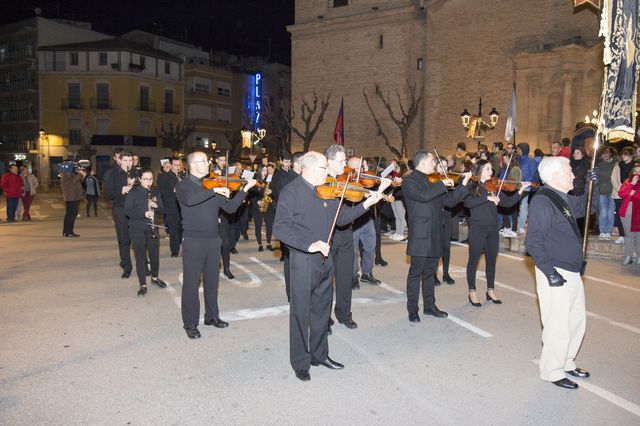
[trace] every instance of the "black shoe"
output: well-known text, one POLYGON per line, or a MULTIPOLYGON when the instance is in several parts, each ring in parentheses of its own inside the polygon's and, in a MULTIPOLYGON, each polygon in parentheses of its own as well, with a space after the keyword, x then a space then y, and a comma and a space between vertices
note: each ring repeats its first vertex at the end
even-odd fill
POLYGON ((578 384, 566 378, 564 378, 553 382, 552 383, 557 386, 568 389, 576 389, 578 388, 578 384))
POLYGON ((196 325, 193 327, 185 328, 186 333, 189 338, 192 339, 200 338, 202 336, 201 335, 196 325))
POLYGON ((459 242, 462 244, 468 244, 468 239, 466 239, 459 242))
POLYGON ((152 284, 153 284, 160 288, 166 288, 167 286, 167 284, 157 277, 151 279, 152 284))
POLYGON ((344 368, 344 365, 335 361, 334 362, 331 358, 327 357, 324 361, 311 361, 311 365, 314 366, 319 366, 321 365, 333 370, 339 370, 344 368))
POLYGON ((439 286, 441 285, 441 281, 438 279, 437 275, 434 274, 434 284, 435 286, 439 286))
POLYGON ((284 256, 281 256, 279 259, 280 262, 284 262, 285 259, 284 256))
POLYGON ((489 301, 493 302, 495 304, 502 304, 502 301, 499 299, 495 299, 490 296, 488 292, 486 294, 486 300, 489 301))
POLYGON ((205 319, 204 324, 208 326, 211 325, 217 328, 224 328, 228 327, 228 323, 218 318, 214 318, 210 320, 205 319))
POLYGON ((409 312, 408 317, 410 322, 414 322, 415 323, 420 322, 420 318, 418 312, 409 312))
POLYGON ((179 253, 171 253, 170 257, 174 258, 175 257, 179 257, 179 253))
POLYGON ((259 252, 263 252, 264 250, 264 249, 263 245, 259 245, 258 250, 259 252))
POLYGON ((381 258, 376 258, 374 263, 376 264, 374 265, 380 265, 378 266, 386 267, 388 264, 388 262, 381 258))
POLYGON ((350 318, 349 318, 345 320, 338 320, 339 323, 344 325, 348 328, 350 329, 354 329, 358 327, 357 323, 350 318))
POLYGON ((224 268, 223 273, 226 278, 230 279, 230 280, 235 278, 235 277, 228 268, 224 268))
POLYGON ((371 274, 362 274, 360 278, 360 281, 370 283, 368 284, 376 285, 380 285, 381 283, 381 281, 376 278, 370 273, 371 274))
POLYGON ((267 244, 266 249, 267 247, 267 250, 271 251, 275 251, 275 250, 272 246, 271 244, 267 244))
POLYGON ((69 233, 64 236, 68 237, 80 237, 80 235, 76 234, 72 232, 73 233, 69 233))
POLYGON ((483 305, 479 302, 473 302, 470 297, 470 295, 468 295, 468 299, 470 304, 475 307, 480 307, 483 305))
POLYGON ((123 271, 122 275, 121 276, 122 279, 126 279, 130 277, 131 273, 130 269, 129 271, 124 270, 126 271, 123 271))
POLYGON ((574 377, 581 378, 587 378, 591 377, 589 372, 585 370, 580 368, 576 368, 576 369, 564 372, 574 377))
POLYGON ((439 318, 443 318, 448 317, 448 313, 444 311, 441 311, 437 306, 433 305, 434 306, 424 309, 424 314, 426 315, 430 315, 439 318))
POLYGON ((235 248, 231 248, 230 251, 231 254, 238 254, 238 252, 236 248, 234 247, 235 248))
POLYGON ((143 285, 141 286, 140 286, 138 291, 137 294, 139 296, 144 296, 147 292, 147 287, 143 285))
POLYGON ((354 276, 352 279, 352 289, 360 289, 359 279, 358 276, 354 276))
POLYGON ((454 285, 455 283, 455 281, 450 275, 446 274, 443 276, 443 280, 446 284, 450 285, 454 285))
POLYGON ((296 376, 299 380, 304 381, 310 381, 310 375, 309 370, 294 370, 296 376))
POLYGON ((247 234, 248 233, 243 233, 242 235, 244 240, 246 241, 250 239, 249 238, 247 234))

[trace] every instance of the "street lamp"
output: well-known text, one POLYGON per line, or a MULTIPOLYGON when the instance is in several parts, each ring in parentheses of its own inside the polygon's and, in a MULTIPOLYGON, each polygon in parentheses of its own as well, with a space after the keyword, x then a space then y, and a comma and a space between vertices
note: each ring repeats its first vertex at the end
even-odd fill
MULTIPOLYGON (((50 147, 49 138, 46 132, 43 128, 40 128, 38 134, 39 132, 39 151, 42 152, 42 145, 45 140, 47 143, 47 155, 46 159, 47 171, 47 178, 40 176, 43 182, 43 183, 47 182, 47 187, 50 187, 51 170, 50 169, 50 147)), ((40 171, 44 176, 44 167, 40 167, 40 171)), ((41 158, 44 157, 44 154, 41 154, 41 158)))
POLYGON ((598 112, 597 110, 593 110, 592 115, 593 116, 592 118, 587 115, 585 117, 585 123, 588 124, 596 125, 598 121, 598 112))
POLYGON ((495 129, 499 119, 499 114, 495 107, 489 112, 489 123, 485 122, 482 118, 482 99, 480 96, 477 116, 470 114, 466 108, 464 110, 460 115, 461 121, 464 128, 467 129, 467 137, 475 139, 479 145, 480 141, 485 137, 480 134, 484 131, 495 129))
POLYGON ((266 129, 261 128, 257 129, 257 133, 244 127, 242 127, 241 131, 240 129, 242 144, 242 148, 249 148, 250 152, 249 157, 252 163, 253 163, 256 157, 253 153, 253 147, 259 143, 266 135, 266 129))

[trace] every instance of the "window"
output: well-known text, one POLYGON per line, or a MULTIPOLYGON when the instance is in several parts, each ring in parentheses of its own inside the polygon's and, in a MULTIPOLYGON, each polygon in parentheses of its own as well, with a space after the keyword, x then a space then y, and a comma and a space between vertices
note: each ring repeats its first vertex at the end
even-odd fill
POLYGON ((109 84, 99 83, 96 86, 97 100, 96 107, 99 109, 109 109, 109 84))
POLYGON ((176 113, 178 112, 173 110, 175 110, 173 103, 174 96, 174 92, 171 90, 165 90, 164 95, 164 112, 167 113, 176 113))
POLYGON ((150 110, 149 99, 149 87, 145 86, 140 86, 139 91, 139 110, 142 111, 148 111, 150 110))
POLYGON ((146 66, 146 57, 142 56, 140 56, 140 60, 139 64, 142 69, 144 69, 146 66))
POLYGON ((140 120, 139 124, 140 132, 141 136, 150 136, 150 121, 148 120, 140 120))
POLYGON ((171 72, 171 63, 167 61, 165 61, 164 66, 164 70, 165 74, 170 74, 171 72))
POLYGON ((81 144, 81 119, 69 119, 68 123, 69 127, 69 145, 77 145, 81 144))
POLYGON ((68 108, 77 109, 81 108, 80 89, 80 83, 68 83, 68 108))
POLYGON ((423 70, 424 65, 423 60, 423 58, 418 58, 417 61, 417 70, 423 70))
POLYGON ((379 49, 383 49, 384 45, 384 37, 381 33, 381 35, 379 35, 379 49))
POLYGON ((348 0, 332 0, 330 4, 332 3, 332 6, 335 8, 339 7, 348 6, 348 0))
POLYGON ((107 64, 107 53, 105 52, 99 52, 99 65, 102 66, 106 66, 107 64))
POLYGON ((188 105, 187 114, 187 118, 191 119, 212 120, 212 110, 210 106, 194 104, 188 105))
POLYGON ((218 108, 217 111, 217 121, 219 122, 226 123, 230 123, 231 121, 231 110, 227 108, 218 108))
POLYGON ((196 82, 195 82, 193 87, 193 91, 195 92, 202 93, 209 93, 210 91, 210 87, 208 83, 196 82))
POLYGON ((78 53, 76 52, 71 52, 70 55, 70 65, 76 66, 79 65, 78 53))
POLYGON ((97 128, 96 134, 99 135, 107 135, 109 130, 109 119, 100 119, 100 118, 96 120, 97 128))
POLYGON ((223 82, 219 82, 218 85, 217 92, 219 96, 230 97, 231 95, 231 86, 229 83, 223 82))

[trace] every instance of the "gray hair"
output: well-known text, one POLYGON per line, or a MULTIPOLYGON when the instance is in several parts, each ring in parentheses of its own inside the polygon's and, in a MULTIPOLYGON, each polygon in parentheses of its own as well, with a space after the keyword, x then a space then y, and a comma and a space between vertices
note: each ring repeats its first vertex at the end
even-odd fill
MULTIPOLYGON (((415 153, 412 160, 413 166, 414 168, 418 166, 421 161, 428 158, 428 152, 423 150, 420 150, 415 153)), ((396 162, 399 164, 399 161, 396 162)))
POLYGON ((538 167, 538 171, 541 179, 543 183, 547 183, 553 179, 554 174, 562 170, 563 167, 569 165, 569 159, 562 157, 558 156, 556 157, 544 157, 540 163, 538 167))
POLYGON ((196 159, 199 155, 200 154, 206 155, 204 152, 198 151, 194 151, 188 155, 186 161, 188 166, 191 166, 196 159))
POLYGON ((343 146, 341 145, 336 144, 332 144, 325 150, 325 154, 324 154, 327 158, 329 160, 335 160, 337 153, 341 152, 344 153, 345 151, 343 146))
POLYGON ((302 156, 300 163, 302 168, 305 169, 316 167, 320 164, 322 154, 314 151, 310 151, 302 156))

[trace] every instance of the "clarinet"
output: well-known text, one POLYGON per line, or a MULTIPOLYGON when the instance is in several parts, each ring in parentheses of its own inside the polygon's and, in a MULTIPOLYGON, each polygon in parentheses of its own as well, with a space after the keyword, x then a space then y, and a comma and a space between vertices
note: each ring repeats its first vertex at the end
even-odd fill
POLYGON ((152 211, 152 217, 151 217, 149 225, 151 230, 151 238, 153 239, 157 239, 158 235, 157 230, 158 228, 155 223, 155 215, 154 210, 151 206, 152 201, 154 204, 156 201, 156 197, 152 197, 152 192, 150 188, 148 191, 148 211, 152 211))

